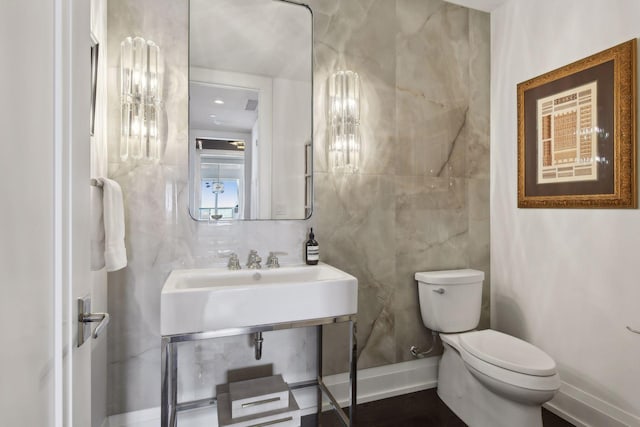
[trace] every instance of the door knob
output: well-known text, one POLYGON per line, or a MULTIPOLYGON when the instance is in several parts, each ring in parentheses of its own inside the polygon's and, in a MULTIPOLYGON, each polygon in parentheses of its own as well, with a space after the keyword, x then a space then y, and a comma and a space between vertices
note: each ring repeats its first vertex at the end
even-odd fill
POLYGON ((77 346, 79 347, 91 337, 97 339, 107 326, 109 324, 110 318, 109 313, 91 313, 91 296, 86 296, 82 298, 78 298, 78 342, 77 346), (91 331, 91 323, 98 323, 98 324, 92 333, 91 331))

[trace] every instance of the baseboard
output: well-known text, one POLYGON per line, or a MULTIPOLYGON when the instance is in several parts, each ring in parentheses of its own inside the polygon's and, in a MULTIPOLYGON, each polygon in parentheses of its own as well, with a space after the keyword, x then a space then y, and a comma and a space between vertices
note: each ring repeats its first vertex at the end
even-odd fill
POLYGON ((160 407, 152 408, 120 414, 110 416, 108 419, 107 427, 137 427, 156 426, 160 426, 160 407))
MULTIPOLYGON (((364 403, 437 387, 437 374, 440 357, 431 357, 405 362, 360 370, 357 374, 357 403, 364 403)), ((349 387, 348 374, 331 375, 324 378, 325 383, 330 389, 337 401, 343 406, 349 403, 349 387)))
MULTIPOLYGON (((432 357, 412 361, 359 370, 357 374, 357 395, 358 403, 364 403, 410 393, 436 387, 439 357, 432 357)), ((160 407, 110 416, 105 427, 157 427, 160 423, 160 407)), ((325 383, 331 391, 338 402, 344 406, 348 404, 350 392, 348 374, 338 374, 324 377, 325 383)), ((315 394, 303 393, 299 396, 296 392, 296 399, 304 415, 316 412, 315 394)))
POLYGON ((640 418, 623 410, 584 391, 567 383, 563 382, 559 391, 551 401, 544 404, 545 408, 572 423, 578 427, 596 427, 600 426, 615 427, 640 427, 640 418))

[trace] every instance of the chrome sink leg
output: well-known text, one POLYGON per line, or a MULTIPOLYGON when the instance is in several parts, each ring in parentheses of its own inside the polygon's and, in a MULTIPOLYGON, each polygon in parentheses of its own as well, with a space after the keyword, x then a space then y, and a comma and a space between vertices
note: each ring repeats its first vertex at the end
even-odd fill
POLYGON ((255 356, 255 360, 260 360, 262 356, 262 349, 263 341, 262 332, 256 332, 254 336, 255 356))
POLYGON ((176 427, 177 388, 177 350, 174 344, 170 342, 168 338, 162 338, 161 347, 161 427, 176 427))
POLYGON ((355 320, 350 320, 350 330, 351 334, 350 341, 351 348, 350 357, 350 375, 351 395, 349 413, 349 426, 352 427, 355 425, 357 419, 356 415, 357 399, 357 324, 355 320))

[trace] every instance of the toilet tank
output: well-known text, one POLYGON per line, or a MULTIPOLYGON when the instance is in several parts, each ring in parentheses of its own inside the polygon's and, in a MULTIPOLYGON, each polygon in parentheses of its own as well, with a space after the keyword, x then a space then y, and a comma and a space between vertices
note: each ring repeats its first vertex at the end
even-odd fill
POLYGON ((462 269, 460 270, 450 270, 423 272, 416 273, 415 278, 418 283, 419 299, 422 318, 425 326, 434 331, 449 333, 461 332, 471 330, 477 327, 480 317, 484 272, 470 269, 462 269))

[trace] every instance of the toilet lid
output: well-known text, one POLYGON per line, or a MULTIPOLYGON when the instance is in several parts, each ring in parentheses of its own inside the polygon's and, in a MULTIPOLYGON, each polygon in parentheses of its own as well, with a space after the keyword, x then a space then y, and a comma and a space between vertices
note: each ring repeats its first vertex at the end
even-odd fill
POLYGON ((488 363, 513 371, 529 375, 544 376, 549 376, 556 373, 556 365, 553 359, 544 352, 530 343, 506 334, 492 330, 482 330, 460 334, 460 344, 462 348, 472 355, 488 363))

